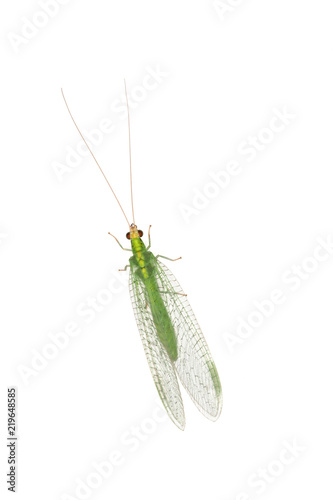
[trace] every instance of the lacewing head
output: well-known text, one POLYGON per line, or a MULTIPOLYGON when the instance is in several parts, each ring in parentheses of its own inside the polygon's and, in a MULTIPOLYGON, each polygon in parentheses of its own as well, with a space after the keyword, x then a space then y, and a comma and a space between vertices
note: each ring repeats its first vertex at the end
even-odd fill
POLYGON ((130 229, 130 231, 126 233, 126 238, 129 240, 135 238, 140 238, 143 236, 143 232, 142 230, 138 230, 136 225, 135 224, 131 224, 130 229))

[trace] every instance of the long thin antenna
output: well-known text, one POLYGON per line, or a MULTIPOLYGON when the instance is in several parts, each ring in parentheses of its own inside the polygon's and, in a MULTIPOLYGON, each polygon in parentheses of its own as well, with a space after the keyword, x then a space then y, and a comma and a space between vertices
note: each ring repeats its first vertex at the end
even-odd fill
POLYGON ((68 105, 62 88, 61 87, 61 92, 68 111, 72 119, 75 126, 93 158, 105 179, 113 194, 119 206, 122 211, 125 218, 130 228, 130 224, 128 219, 116 195, 108 180, 103 171, 96 158, 79 128, 72 114, 68 105))
POLYGON ((129 153, 130 173, 130 178, 131 198, 132 211, 133 219, 133 224, 135 224, 134 209, 133 197, 132 176, 131 152, 131 143, 130 122, 130 115, 129 108, 127 90, 125 77, 124 80, 125 92, 127 108, 128 122, 129 145, 129 153))

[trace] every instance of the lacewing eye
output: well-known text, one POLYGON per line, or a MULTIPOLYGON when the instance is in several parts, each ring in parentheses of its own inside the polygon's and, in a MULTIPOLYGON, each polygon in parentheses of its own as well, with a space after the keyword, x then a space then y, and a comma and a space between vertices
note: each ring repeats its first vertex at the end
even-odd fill
POLYGON ((143 235, 143 231, 141 230, 138 231, 140 237, 144 236, 143 235))
POLYGON ((127 232, 126 237, 128 239, 130 239, 130 232, 127 232))

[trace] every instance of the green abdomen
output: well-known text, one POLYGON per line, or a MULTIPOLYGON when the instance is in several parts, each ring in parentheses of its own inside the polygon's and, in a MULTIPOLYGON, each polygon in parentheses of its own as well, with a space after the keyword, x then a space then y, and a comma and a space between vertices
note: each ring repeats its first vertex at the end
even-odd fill
POLYGON ((176 361, 178 356, 177 351, 177 342, 175 332, 171 320, 160 293, 155 276, 151 276, 145 280, 145 283, 149 298, 151 311, 158 336, 168 353, 171 360, 176 361))
POLYGON ((156 277, 156 258, 152 253, 146 250, 145 246, 140 238, 131 239, 133 254, 129 261, 137 268, 135 271, 144 284, 148 295, 149 304, 158 336, 172 361, 176 361, 178 356, 177 349, 177 342, 175 332, 169 315, 161 295, 164 291, 160 291, 156 277))

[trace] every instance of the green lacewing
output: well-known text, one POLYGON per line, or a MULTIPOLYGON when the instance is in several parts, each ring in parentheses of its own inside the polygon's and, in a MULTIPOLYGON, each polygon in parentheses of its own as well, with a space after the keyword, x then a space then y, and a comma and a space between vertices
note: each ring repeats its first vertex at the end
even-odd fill
POLYGON ((162 402, 170 418, 183 431, 185 427, 185 417, 183 403, 178 381, 180 381, 199 410, 208 418, 214 421, 219 417, 222 407, 222 391, 219 376, 205 339, 185 294, 175 277, 159 259, 176 260, 160 255, 154 255, 150 250, 151 245, 150 226, 148 232, 148 247, 142 240, 143 232, 137 228, 134 216, 134 210, 132 180, 130 116, 126 84, 124 80, 127 107, 131 198, 133 223, 130 223, 118 199, 95 156, 75 121, 67 103, 62 88, 61 90, 66 106, 75 126, 110 188, 126 220, 129 230, 125 236, 131 243, 131 248, 124 248, 115 236, 111 235, 124 251, 132 252, 129 262, 122 271, 130 270, 129 284, 130 296, 136 321, 152 376, 162 402))

